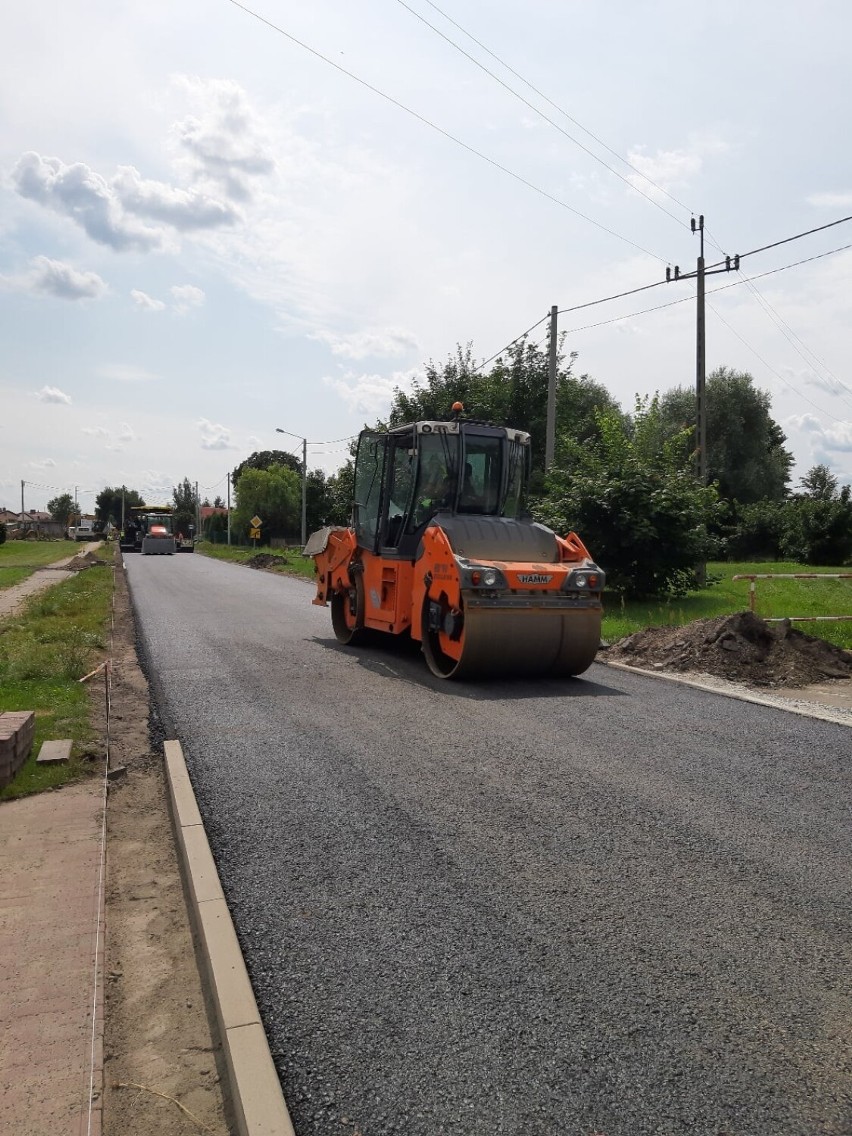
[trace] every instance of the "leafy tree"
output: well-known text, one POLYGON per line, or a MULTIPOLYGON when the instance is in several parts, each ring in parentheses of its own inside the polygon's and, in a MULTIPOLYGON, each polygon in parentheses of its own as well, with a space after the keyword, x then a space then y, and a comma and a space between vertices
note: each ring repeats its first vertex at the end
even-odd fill
POLYGON ((330 518, 333 510, 333 502, 329 488, 330 480, 322 470, 309 471, 307 480, 306 495, 306 525, 308 535, 320 528, 332 522, 330 518))
POLYGON ((281 464, 273 464, 268 470, 247 468, 242 471, 236 484, 236 496, 237 500, 232 526, 242 531, 243 535, 247 539, 250 519, 256 514, 263 520, 262 537, 264 543, 273 537, 286 537, 301 532, 301 475, 281 464))
POLYGON ((6 542, 7 536, 7 528, 5 522, 0 522, 0 545, 2 545, 6 542))
POLYGON ((810 565, 837 566, 845 565, 852 557, 852 501, 847 485, 835 499, 803 498, 787 502, 784 511, 785 526, 781 544, 781 552, 784 557, 801 561, 810 565))
POLYGON ((301 475, 302 465, 301 460, 289 452, 277 450, 257 451, 253 453, 236 467, 231 474, 231 482, 234 489, 236 489, 238 481, 244 470, 250 469, 257 470, 267 470, 274 466, 283 466, 301 475))
POLYGON ((787 507, 789 502, 762 501, 734 507, 725 530, 726 557, 735 561, 769 561, 782 559, 782 551, 788 520, 787 507))
POLYGON ((75 505, 73 497, 70 493, 65 493, 47 502, 47 510, 53 520, 58 522, 65 526, 69 525, 69 519, 75 511, 75 505))
POLYGON ((837 495, 838 479, 832 474, 827 466, 823 464, 818 464, 810 469, 805 476, 800 479, 800 485, 803 489, 807 497, 818 500, 833 500, 837 495))
POLYGON ((659 446, 661 411, 657 398, 637 404, 632 424, 617 409, 607 408, 597 411, 598 438, 564 443, 565 464, 548 475, 546 495, 533 505, 536 517, 558 531, 577 530, 607 575, 608 587, 630 597, 682 595, 699 585, 696 568, 713 549, 705 526, 714 519, 718 506, 716 488, 700 486, 688 466, 688 434, 684 431, 659 446))
POLYGON ((228 523, 227 515, 223 513, 212 513, 203 524, 203 536, 212 543, 226 543, 227 539, 228 523))
POLYGON ((174 510, 173 519, 174 532, 186 535, 196 526, 197 508, 197 497, 194 486, 186 476, 178 487, 173 487, 173 506, 174 510))
POLYGON ((214 499, 213 506, 215 508, 226 508, 225 503, 221 497, 222 496, 217 495, 214 499))
MULTIPOLYGON (((784 446, 786 436, 770 414, 771 401, 768 394, 755 388, 751 375, 722 366, 707 377, 706 386, 706 418, 708 479, 718 482, 720 496, 743 503, 761 500, 781 500, 785 497, 794 457, 784 446)), ((662 434, 668 438, 687 427, 694 433, 696 417, 695 393, 692 389, 679 387, 666 392, 660 402, 662 434)))
POLYGON ((326 524, 345 526, 349 524, 352 514, 352 506, 354 495, 354 459, 350 458, 336 473, 329 476, 326 482, 327 505, 326 524))
POLYGON ((145 505, 143 497, 135 490, 121 486, 117 487, 106 487, 96 496, 95 511, 96 518, 103 529, 109 522, 118 527, 122 524, 122 499, 124 507, 124 516, 128 517, 132 507, 145 505))
MULTIPOLYGON (((510 346, 484 374, 476 370, 470 345, 458 348, 441 367, 430 361, 423 381, 415 383, 410 394, 397 389, 394 393, 389 422, 391 426, 424 418, 447 418, 454 401, 463 401, 468 416, 522 429, 531 434, 533 470, 541 475, 544 469, 549 368, 548 351, 524 339, 510 346)), ((606 389, 587 375, 575 376, 572 371, 577 354, 567 356, 560 350, 557 356, 556 401, 556 433, 559 440, 585 441, 600 436, 596 411, 604 408, 617 413, 619 406, 606 389)))

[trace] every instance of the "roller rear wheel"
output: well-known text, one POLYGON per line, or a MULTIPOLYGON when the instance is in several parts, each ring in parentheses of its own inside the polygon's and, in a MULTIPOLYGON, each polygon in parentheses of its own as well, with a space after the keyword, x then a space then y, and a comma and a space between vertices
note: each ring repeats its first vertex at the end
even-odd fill
POLYGON ((458 677, 465 645, 465 627, 464 612, 450 607, 443 595, 438 601, 426 597, 423 612, 422 635, 422 647, 426 662, 433 674, 440 678, 458 677))
POLYGON ((363 636, 364 632, 363 628, 365 607, 363 577, 358 573, 351 587, 345 591, 335 591, 330 598, 332 624, 337 640, 344 644, 356 645, 363 636))

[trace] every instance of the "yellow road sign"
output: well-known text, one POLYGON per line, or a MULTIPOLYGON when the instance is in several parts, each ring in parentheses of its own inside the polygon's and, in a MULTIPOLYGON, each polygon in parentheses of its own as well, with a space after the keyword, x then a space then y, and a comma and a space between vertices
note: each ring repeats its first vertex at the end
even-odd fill
POLYGON ((255 515, 250 521, 251 527, 258 529, 262 526, 262 519, 255 515))
POLYGON ((260 528, 251 528, 250 533, 250 539, 259 539, 261 535, 260 528))

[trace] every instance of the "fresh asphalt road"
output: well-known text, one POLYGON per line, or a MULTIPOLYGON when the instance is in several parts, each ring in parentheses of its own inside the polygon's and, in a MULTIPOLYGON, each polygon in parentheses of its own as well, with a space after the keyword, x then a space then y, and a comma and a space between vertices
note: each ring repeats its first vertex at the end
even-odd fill
POLYGON ((851 732, 846 728, 595 665, 581 680, 451 684, 432 678, 413 646, 383 639, 359 650, 335 642, 327 609, 311 606, 312 585, 194 556, 126 558, 139 629, 166 734, 181 739, 298 1136, 495 1136, 809 1136, 852 1133, 851 732))

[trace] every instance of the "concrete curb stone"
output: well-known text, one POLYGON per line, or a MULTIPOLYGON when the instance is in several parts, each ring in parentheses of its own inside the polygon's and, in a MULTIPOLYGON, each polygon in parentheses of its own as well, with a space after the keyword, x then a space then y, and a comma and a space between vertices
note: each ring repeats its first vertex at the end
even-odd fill
POLYGON ((232 1104, 240 1136, 295 1136, 240 948, 196 802, 181 747, 178 741, 165 741, 166 768, 175 834, 184 872, 193 920, 198 933, 224 1052, 232 1104))

